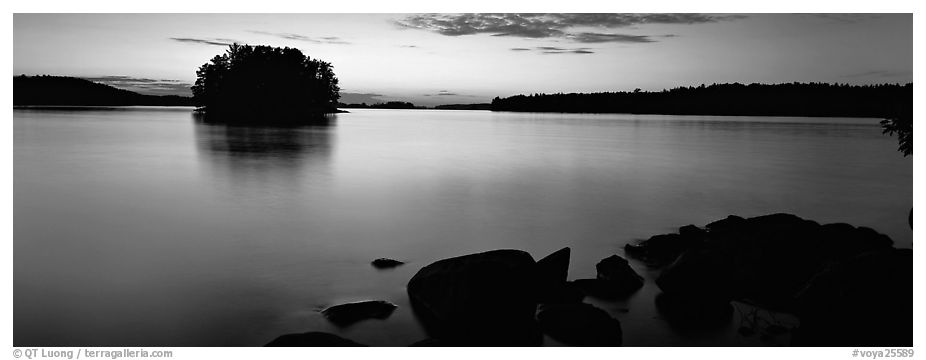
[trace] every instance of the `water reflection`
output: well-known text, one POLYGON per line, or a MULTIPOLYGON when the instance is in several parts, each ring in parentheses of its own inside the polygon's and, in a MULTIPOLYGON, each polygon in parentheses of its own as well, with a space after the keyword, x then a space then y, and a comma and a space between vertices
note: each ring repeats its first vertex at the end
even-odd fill
POLYGON ((309 178, 316 180, 324 180, 329 173, 329 162, 334 143, 334 118, 329 124, 297 127, 269 127, 235 126, 209 123, 194 115, 196 143, 201 165, 214 177, 217 182, 228 183, 232 186, 249 188, 282 186, 294 191, 309 178))

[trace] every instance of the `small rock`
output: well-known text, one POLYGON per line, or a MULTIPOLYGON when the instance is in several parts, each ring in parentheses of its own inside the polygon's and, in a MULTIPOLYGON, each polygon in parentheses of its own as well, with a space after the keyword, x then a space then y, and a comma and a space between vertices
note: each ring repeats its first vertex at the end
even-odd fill
POLYGON ((619 321, 613 318, 605 311, 589 304, 579 303, 561 305, 543 306, 537 317, 543 331, 555 339, 571 345, 584 346, 620 346, 622 342, 622 329, 619 321))
POLYGON ((616 288, 615 291, 620 294, 628 294, 633 292, 642 287, 645 279, 634 271, 627 260, 617 255, 613 255, 602 260, 596 264, 597 278, 606 282, 610 286, 616 288))
POLYGON ((343 338, 333 334, 321 332, 306 332, 306 333, 282 335, 264 346, 269 347, 361 347, 366 345, 360 344, 348 339, 343 338))
POLYGON ((393 268, 404 264, 404 262, 392 259, 386 258, 379 258, 372 261, 372 265, 378 269, 393 268))
POLYGON ((389 302, 380 300, 373 300, 335 305, 320 312, 331 322, 339 326, 347 326, 359 321, 371 318, 384 319, 390 316, 397 306, 389 302))

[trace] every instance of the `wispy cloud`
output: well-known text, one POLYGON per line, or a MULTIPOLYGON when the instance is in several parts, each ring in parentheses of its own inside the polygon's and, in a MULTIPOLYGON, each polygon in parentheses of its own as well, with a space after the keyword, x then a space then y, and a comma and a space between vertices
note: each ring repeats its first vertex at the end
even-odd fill
POLYGON ((603 33, 584 32, 576 34, 568 35, 567 38, 580 43, 604 43, 609 42, 632 43, 645 43, 656 42, 650 36, 642 35, 629 35, 623 34, 603 33))
POLYGON ((156 79, 127 76, 100 76, 96 77, 82 77, 87 80, 112 86, 118 88, 151 95, 180 95, 187 96, 191 95, 190 83, 178 80, 166 79, 156 79))
POLYGON ((576 27, 610 29, 649 24, 699 24, 733 20, 746 17, 742 15, 717 15, 684 13, 686 14, 423 14, 411 15, 395 22, 399 27, 431 31, 448 36, 457 36, 479 34, 488 34, 494 36, 508 36, 538 39, 549 38, 560 38, 578 42, 594 43, 611 42, 636 43, 654 42, 651 36, 622 34, 584 32, 574 33, 569 30, 576 27))
POLYGON ((533 48, 511 48, 510 51, 525 52, 531 52, 543 54, 591 54, 596 53, 590 48, 567 48, 551 46, 540 46, 533 48))
POLYGON ((243 43, 232 39, 218 38, 200 38, 178 37, 172 37, 169 39, 176 41, 186 43, 198 44, 207 45, 226 46, 230 45, 234 43, 243 43))
POLYGON ((332 36, 318 37, 312 37, 304 35, 292 33, 279 33, 263 31, 251 30, 249 32, 262 35, 272 36, 284 39, 301 41, 319 44, 338 44, 342 45, 351 44, 350 42, 342 40, 341 38, 332 36))
POLYGON ((462 97, 466 97, 468 98, 473 97, 477 97, 479 96, 463 94, 452 92, 448 90, 440 90, 439 92, 433 93, 423 94, 422 96, 429 97, 436 96, 438 97, 443 96, 462 97))

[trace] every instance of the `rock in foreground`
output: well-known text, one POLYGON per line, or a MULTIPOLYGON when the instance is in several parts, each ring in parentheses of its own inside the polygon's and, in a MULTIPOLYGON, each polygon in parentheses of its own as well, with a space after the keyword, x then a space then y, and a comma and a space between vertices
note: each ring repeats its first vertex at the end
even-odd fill
POLYGON ((602 260, 596 264, 597 278, 605 282, 610 287, 614 288, 614 291, 619 294, 629 294, 641 288, 644 284, 644 278, 634 271, 627 260, 617 255, 613 255, 602 260))
POLYGON ((537 261, 538 287, 538 300, 542 303, 566 303, 581 302, 585 295, 579 289, 572 284, 567 282, 571 251, 569 247, 565 247, 537 261))
POLYGON ((569 247, 565 247, 537 261, 538 275, 547 282, 558 284, 563 283, 567 281, 571 250, 569 247))
POLYGON ((887 249, 865 254, 841 263, 833 264, 813 278, 797 297, 797 311, 801 324, 794 333, 793 346, 870 346, 913 347, 913 254, 911 249, 887 249))
POLYGON ((688 229, 676 237, 691 238, 682 242, 690 245, 662 273, 656 282, 664 292, 677 295, 702 297, 706 294, 721 300, 744 299, 768 308, 787 310, 792 309, 794 296, 809 280, 829 263, 840 262, 867 252, 891 247, 892 241, 886 236, 864 227, 856 227, 846 224, 830 224, 824 225, 789 214, 773 214, 746 219, 734 216, 708 224, 706 232, 688 229))
POLYGON ((306 333, 282 335, 264 346, 269 347, 361 347, 366 345, 360 344, 348 339, 343 338, 333 334, 321 332, 306 332, 306 333))
POLYGON ((320 312, 330 321, 339 326, 347 326, 359 321, 372 318, 380 319, 384 319, 390 316, 397 306, 389 302, 381 300, 372 300, 336 305, 328 308, 320 312))
POLYGON ((534 318, 537 300, 537 266, 530 254, 519 250, 497 250, 436 261, 423 268, 409 281, 407 288, 413 308, 432 337, 454 345, 475 346, 516 346, 539 345, 542 339, 534 318))

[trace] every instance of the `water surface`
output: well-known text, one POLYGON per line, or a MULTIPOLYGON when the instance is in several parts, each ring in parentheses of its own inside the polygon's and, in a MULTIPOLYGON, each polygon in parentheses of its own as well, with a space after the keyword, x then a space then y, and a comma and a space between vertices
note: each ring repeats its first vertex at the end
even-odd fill
MULTIPOLYGON (((316 330, 333 332, 369 345, 406 345, 427 337, 410 312, 404 286, 419 268, 441 258, 500 248, 524 249, 537 259, 565 246, 572 247, 571 279, 595 276, 595 262, 613 253, 622 254, 622 245, 689 224, 703 225, 731 214, 750 216, 786 211, 812 220, 868 226, 888 235, 901 247, 911 247, 912 233, 905 218, 912 205, 912 160, 896 152, 896 138, 882 135, 876 119, 500 113, 474 111, 362 110, 337 115, 331 126, 288 129, 226 127, 195 122, 188 108, 136 108, 81 110, 14 110, 14 346, 257 346, 285 333, 316 330), (341 302, 373 298, 392 301, 400 306, 387 321, 369 320, 347 328, 331 326, 316 310, 341 302), (382 256, 408 261, 407 265, 386 272, 373 269, 368 262, 382 256)), ((655 272, 634 261, 634 267, 648 278, 644 288, 626 301, 591 301, 622 321, 626 345, 762 345, 736 333, 737 319, 719 329, 689 333, 664 323, 653 304, 655 272)))

